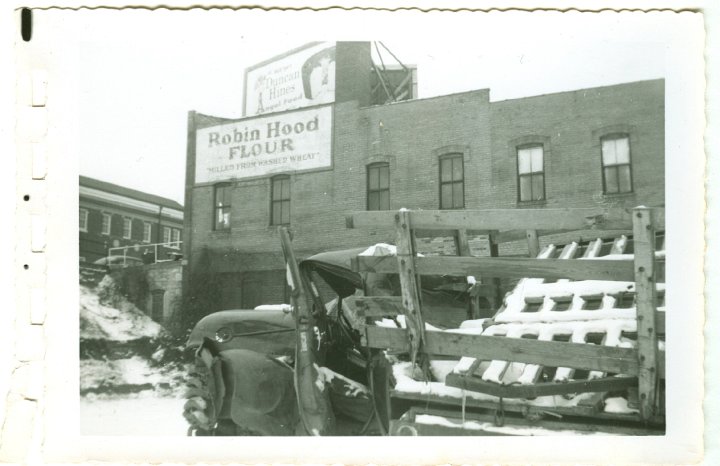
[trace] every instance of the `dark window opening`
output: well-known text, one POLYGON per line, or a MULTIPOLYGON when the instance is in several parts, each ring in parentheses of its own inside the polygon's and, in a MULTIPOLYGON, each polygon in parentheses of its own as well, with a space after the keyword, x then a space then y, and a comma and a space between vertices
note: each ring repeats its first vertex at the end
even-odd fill
POLYGON ((271 184, 271 225, 285 225, 290 224, 290 180, 289 176, 277 176, 272 179, 271 184))
POLYGON ((389 163, 377 163, 367 166, 367 210, 390 210, 389 194, 390 192, 389 185, 389 163))
POLYGON ((160 322, 163 320, 164 312, 164 290, 154 290, 151 294, 151 318, 156 321, 160 322))
POLYGON ((214 230, 226 230, 230 229, 231 207, 232 188, 228 185, 215 186, 215 199, 214 204, 215 208, 214 217, 214 230))
POLYGON ((459 209, 464 208, 464 171, 463 158, 462 154, 452 154, 454 155, 443 156, 440 160, 440 209, 459 209))

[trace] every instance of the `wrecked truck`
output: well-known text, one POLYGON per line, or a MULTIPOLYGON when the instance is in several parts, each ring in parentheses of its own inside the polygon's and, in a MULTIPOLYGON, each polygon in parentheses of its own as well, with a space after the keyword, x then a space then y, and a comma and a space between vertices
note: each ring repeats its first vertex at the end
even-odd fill
POLYGON ((389 228, 396 232, 396 246, 378 245, 369 248, 317 254, 297 264, 287 230, 280 230, 293 307, 214 313, 200 321, 189 338, 196 359, 184 412, 192 435, 529 435, 605 433, 631 435, 663 435, 665 428, 664 395, 664 242, 662 209, 643 208, 634 210, 560 209, 531 210, 359 212, 348 217, 348 228, 389 228), (424 256, 417 251, 416 233, 421 230, 456 231, 458 256, 424 256), (467 252, 468 230, 487 235, 490 256, 474 257, 467 252), (527 257, 498 257, 498 243, 527 239, 527 257), (540 244, 539 236, 583 230, 566 244, 540 244))

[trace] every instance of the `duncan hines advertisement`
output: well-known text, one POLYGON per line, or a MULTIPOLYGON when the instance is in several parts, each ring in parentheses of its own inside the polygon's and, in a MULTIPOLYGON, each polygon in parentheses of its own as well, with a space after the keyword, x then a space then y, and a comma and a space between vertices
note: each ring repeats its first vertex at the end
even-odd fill
POLYGON ((332 117, 332 108, 327 106, 319 108, 241 121, 197 130, 196 137, 196 183, 204 183, 264 176, 275 173, 304 171, 331 167, 332 117))
POLYGON ((289 55, 252 68, 247 71, 245 78, 245 116, 251 116, 335 102, 335 43, 327 42, 309 46, 289 55))

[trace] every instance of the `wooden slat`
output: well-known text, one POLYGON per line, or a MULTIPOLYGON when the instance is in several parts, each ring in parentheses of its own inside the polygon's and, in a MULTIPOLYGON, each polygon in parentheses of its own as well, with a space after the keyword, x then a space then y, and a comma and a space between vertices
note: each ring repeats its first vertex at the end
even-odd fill
MULTIPOLYGON (((638 368, 637 352, 633 349, 576 343, 542 341, 494 336, 471 335, 447 332, 427 331, 425 335, 425 351, 430 354, 473 357, 484 360, 497 360, 566 367, 607 372, 619 373, 630 376, 637 376, 638 368)), ((367 327, 367 345, 374 348, 386 348, 394 350, 408 350, 405 330, 379 327, 367 327)))
POLYGON ((637 208, 633 210, 634 224, 634 262, 636 289, 637 327, 637 348, 639 361, 639 380, 638 389, 641 415, 645 420, 655 413, 656 407, 658 384, 657 356, 658 352, 657 333, 655 323, 657 300, 655 269, 655 233, 652 210, 647 208, 637 208))
POLYGON ((402 298, 398 296, 372 296, 370 297, 359 297, 353 298, 357 307, 358 316, 363 317, 372 317, 395 316, 403 313, 402 298))
MULTIPOLYGON (((432 256, 433 257, 417 257, 415 261, 416 271, 421 275, 438 275, 500 277, 515 278, 527 277, 553 279, 596 280, 631 281, 635 278, 632 261, 612 260, 574 260, 517 258, 432 256)), ((396 259, 391 256, 359 256, 352 262, 353 270, 359 272, 397 273, 396 259)))
MULTIPOLYGON (((526 402, 517 402, 515 403, 504 403, 504 411, 509 412, 543 412, 554 413, 564 416, 578 416, 617 422, 627 422, 631 423, 640 421, 638 414, 623 414, 599 412, 591 407, 578 405, 570 407, 552 406, 534 406, 526 402)), ((421 402, 424 406, 430 403, 439 405, 450 406, 460 409, 463 403, 469 408, 498 409, 498 401, 487 401, 466 397, 464 401, 459 397, 443 396, 425 393, 416 393, 391 390, 390 395, 393 399, 407 401, 421 402)), ((661 416, 655 416, 647 422, 649 426, 660 428, 665 425, 665 418, 661 416)))
MULTIPOLYGON (((632 235, 632 229, 622 229, 620 230, 589 230, 588 232, 581 230, 536 230, 539 237, 558 235, 566 235, 574 232, 571 239, 578 242, 592 241, 598 238, 603 239, 614 239, 621 235, 632 235)), ((526 232, 521 230, 507 230, 498 232, 497 239, 498 243, 504 243, 518 241, 522 241, 526 239, 526 232)))
POLYGON ((394 219, 396 235, 397 256, 395 258, 395 268, 399 271, 399 275, 401 287, 402 303, 405 310, 404 314, 407 326, 406 333, 406 341, 409 341, 409 351, 411 360, 414 366, 418 355, 424 344, 425 326, 421 311, 419 287, 416 274, 415 265, 416 254, 410 227, 409 211, 400 211, 394 214, 394 219))
MULTIPOLYGON (((399 419, 392 421, 391 435, 407 435, 411 434, 421 436, 440 435, 455 436, 469 436, 473 435, 482 436, 512 435, 512 429, 507 429, 506 433, 499 433, 495 428, 489 428, 485 430, 462 428, 462 421, 474 421, 475 426, 488 425, 493 425, 496 420, 494 413, 487 414, 471 412, 462 413, 461 411, 414 406, 399 419), (417 416, 424 414, 449 419, 447 424, 425 424, 416 422, 417 416)), ((632 425, 617 425, 574 422, 548 417, 542 419, 538 422, 532 424, 527 420, 516 415, 511 415, 504 418, 504 425, 513 428, 519 428, 516 435, 526 435, 522 429, 530 426, 542 428, 551 431, 577 431, 587 433, 600 433, 618 435, 632 435, 637 436, 662 435, 663 431, 657 428, 632 425)), ((506 405, 505 411, 513 412, 506 405)))
MULTIPOLYGON (((585 229, 614 230, 632 228, 631 214, 623 209, 581 208, 566 209, 519 209, 473 210, 421 211, 410 211, 410 228, 419 229, 440 229, 501 230, 526 229, 551 230, 581 230, 585 229)), ((393 228, 395 211, 364 211, 350 214, 346 218, 346 225, 350 228, 393 228)), ((658 226, 664 223, 664 209, 656 209, 658 226)))
POLYGON ((526 236, 528 247, 528 256, 531 258, 536 258, 540 251, 540 246, 539 242, 538 231, 534 229, 527 229, 526 232, 526 236))
POLYGON ((463 229, 459 229, 456 236, 457 246, 457 256, 471 256, 471 252, 468 240, 467 230, 463 229))
POLYGON ((574 380, 561 383, 544 383, 508 385, 484 381, 478 377, 455 374, 447 374, 445 384, 450 386, 506 398, 533 398, 541 396, 595 392, 613 391, 626 389, 632 386, 637 386, 638 381, 636 377, 607 377, 590 380, 574 380))

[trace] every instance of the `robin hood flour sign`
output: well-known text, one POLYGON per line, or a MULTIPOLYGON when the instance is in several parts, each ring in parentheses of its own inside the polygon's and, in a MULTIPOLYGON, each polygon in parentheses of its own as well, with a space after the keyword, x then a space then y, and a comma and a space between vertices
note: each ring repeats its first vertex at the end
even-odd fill
POLYGON ((332 126, 332 107, 323 107, 271 116, 251 119, 196 130, 196 183, 216 182, 226 180, 267 176, 276 173, 283 173, 321 169, 331 166, 332 126))

